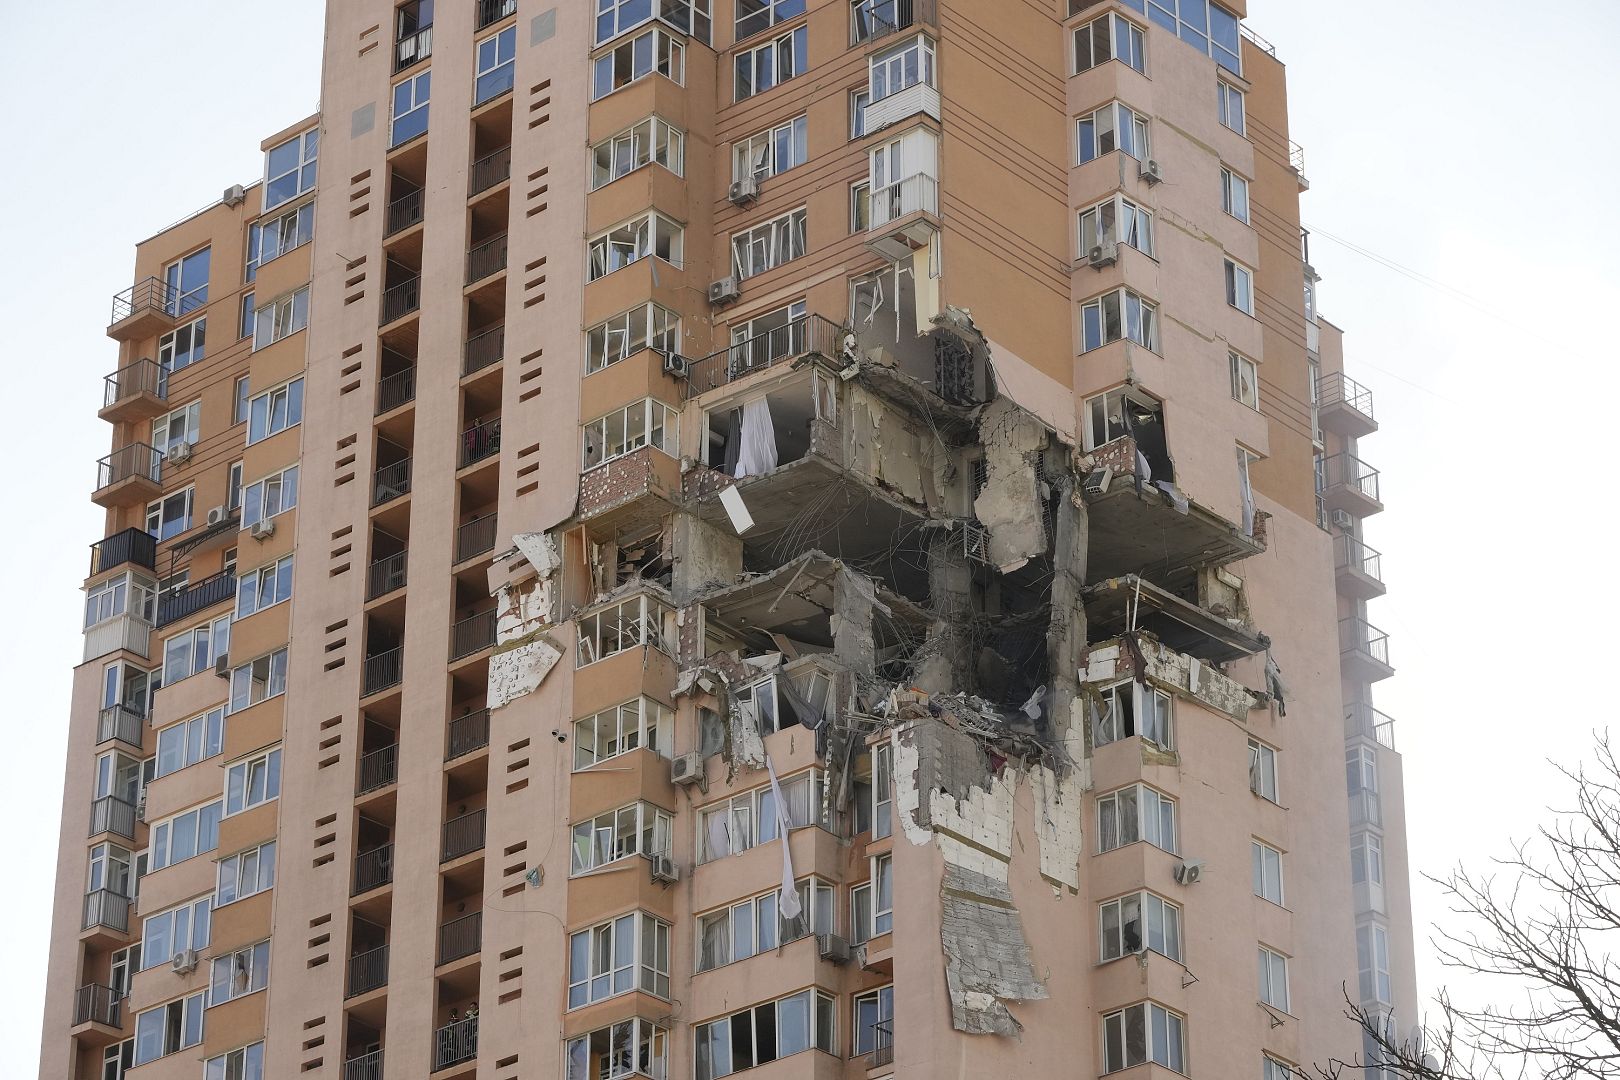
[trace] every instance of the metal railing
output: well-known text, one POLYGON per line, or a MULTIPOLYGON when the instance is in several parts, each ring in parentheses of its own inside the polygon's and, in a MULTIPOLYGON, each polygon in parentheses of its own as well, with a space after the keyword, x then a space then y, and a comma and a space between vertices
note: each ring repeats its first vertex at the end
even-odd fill
POLYGON ((392 882, 393 878, 392 843, 387 843, 359 854, 355 857, 355 876, 353 894, 358 895, 392 882))
POLYGON ((189 300, 182 306, 163 279, 151 275, 113 297, 111 323, 116 324, 135 315, 150 311, 155 311, 171 318, 195 309, 201 302, 189 300))
POLYGON ((1273 44, 1249 28, 1248 24, 1240 24, 1240 32, 1243 37, 1251 41, 1255 46, 1273 57, 1277 57, 1277 50, 1273 44))
POLYGON ((913 213, 923 212, 938 215, 937 178, 925 173, 919 173, 871 192, 869 231, 879 229, 894 221, 913 213))
POLYGON ((892 1064, 894 1059, 893 1036, 893 1020, 875 1022, 871 1027, 873 1035, 873 1047, 867 1056, 867 1067, 871 1070, 892 1064))
POLYGON ((379 379, 376 415, 382 415, 415 400, 416 392, 416 368, 413 366, 379 379))
POLYGON ((1364 415, 1369 419, 1374 419, 1373 395, 1370 390, 1341 373, 1335 372, 1322 377, 1319 384, 1319 408, 1342 404, 1364 415))
POLYGON ((446 862, 483 849, 485 842, 485 810, 480 809, 446 821, 442 827, 442 851, 441 862, 446 862))
POLYGON ((149 394, 166 401, 168 372, 159 364, 148 358, 143 358, 120 368, 104 378, 104 408, 140 394, 149 394))
POLYGON ((1388 635, 1358 616, 1339 621, 1341 652, 1358 652, 1385 666, 1389 665, 1388 635))
POLYGON ((1303 179, 1305 172, 1305 154, 1304 149, 1298 142, 1289 141, 1289 153, 1290 167, 1303 179))
POLYGON ((504 323, 473 335, 466 341, 462 375, 469 375, 501 361, 504 353, 504 323))
POLYGON ((516 0, 478 0, 477 17, 477 30, 481 30, 510 15, 516 11, 516 0))
POLYGON ((477 1055, 478 1017, 473 1016, 445 1025, 437 1030, 434 1047, 433 1070, 437 1071, 455 1064, 473 1059, 477 1055))
POLYGON ((145 717, 126 704, 118 703, 100 710, 97 729, 97 744, 116 739, 136 748, 142 747, 145 717))
POLYGON ((98 984, 87 984, 77 988, 74 1001, 73 1026, 93 1022, 116 1028, 122 1027, 122 1007, 123 995, 111 987, 98 984))
POLYGON ((344 1062, 343 1073, 343 1080, 381 1080, 383 1055, 381 1049, 348 1059, 344 1062))
POLYGON ((129 918, 130 898, 107 889, 98 889, 87 893, 85 897, 84 914, 82 929, 87 930, 96 927, 104 927, 120 932, 127 932, 129 928, 129 918))
POLYGON ((386 985, 388 980, 389 948, 387 944, 353 956, 348 961, 348 985, 346 997, 354 997, 386 985))
POLYGON ((442 965, 477 953, 481 946, 481 912, 474 912, 443 924, 439 929, 438 952, 438 964, 442 965))
POLYGON ((506 269, 508 249, 507 235, 503 233, 480 243, 469 250, 467 264, 467 284, 472 284, 506 269))
POLYGON ((450 761, 488 746, 490 735, 490 711, 486 708, 449 721, 445 760, 450 761))
POLYGON ((469 185, 469 197, 475 196, 509 179, 511 170, 511 146, 507 145, 492 152, 472 162, 469 185))
POLYGON ((405 68, 430 57, 432 52, 432 26, 430 25, 396 42, 394 72, 400 71, 405 68))
POLYGON ((357 784, 356 795, 364 794, 392 784, 397 780, 398 754, 398 744, 395 743, 363 755, 359 762, 359 776, 357 784))
POLYGON ((455 562, 460 563, 489 552, 494 548, 497 536, 497 514, 493 512, 473 519, 458 527, 456 537, 455 562))
POLYGON ((371 562, 368 570, 367 601, 374 600, 404 587, 407 579, 407 552, 400 552, 371 562))
POLYGON ((496 609, 492 607, 453 624, 450 660, 454 661, 462 659, 494 644, 496 639, 496 609))
POLYGON ((120 565, 128 563, 150 570, 155 569, 157 539, 143 529, 130 527, 91 545, 92 559, 90 572, 92 576, 120 565))
POLYGON ((1350 569, 1381 583, 1381 553, 1369 547, 1358 538, 1347 533, 1340 533, 1335 539, 1336 569, 1350 569))
POLYGON ((857 44, 875 41, 908 28, 914 24, 913 0, 875 0, 854 9, 854 37, 857 44))
POLYGON ((1349 453, 1339 453, 1326 458, 1323 464, 1323 471, 1326 481, 1325 491, 1337 485, 1353 488, 1372 501, 1379 502, 1379 472, 1349 453))
POLYGON ((133 803, 114 796, 105 796, 92 801, 88 837, 108 832, 131 840, 135 839, 136 808, 133 803))
POLYGON ((156 483, 161 481, 163 454, 145 443, 131 443, 119 448, 98 461, 97 492, 127 480, 139 478, 148 479, 156 483))
POLYGON ((371 506, 376 507, 409 493, 411 489, 411 458, 406 458, 400 461, 378 468, 374 475, 374 486, 371 506))
POLYGON ((402 682, 402 656, 403 650, 401 646, 366 657, 364 664, 363 693, 368 696, 398 685, 402 682))
POLYGON ((420 277, 418 274, 385 290, 383 294, 381 324, 385 325, 416 311, 420 305, 420 277))
POLYGON ((1391 750, 1396 749, 1393 731, 1394 720, 1365 702, 1352 702, 1349 707, 1349 717, 1357 734, 1373 738, 1382 746, 1391 750))
POLYGON ((391 236, 422 221, 423 217, 423 189, 417 189, 401 196, 388 204, 386 215, 386 236, 391 236))
POLYGON ((500 451, 501 419, 497 417, 463 431, 460 437, 460 453, 459 466, 463 468, 496 454, 500 451))
POLYGON ((837 356, 847 332, 842 326, 819 315, 812 314, 743 339, 691 363, 686 384, 687 397, 695 396, 756 371, 806 355, 819 355, 830 359, 837 356))
POLYGON ((222 571, 213 575, 185 585, 176 590, 163 593, 159 599, 155 626, 159 628, 187 617, 214 605, 236 598, 237 590, 237 578, 234 572, 222 571))

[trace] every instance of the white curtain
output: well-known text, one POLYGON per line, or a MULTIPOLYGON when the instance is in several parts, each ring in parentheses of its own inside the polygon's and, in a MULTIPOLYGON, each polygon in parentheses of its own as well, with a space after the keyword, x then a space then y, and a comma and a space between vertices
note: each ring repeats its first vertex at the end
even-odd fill
POLYGON ((739 456, 734 476, 738 478, 767 473, 777 466, 777 447, 769 405, 764 396, 743 404, 739 456))
POLYGON ((791 859, 789 839, 789 823, 783 812, 784 802, 778 779, 772 763, 768 757, 766 762, 777 814, 778 830, 782 845, 782 880, 778 903, 780 916, 787 920, 794 920, 800 915, 802 908, 795 884, 795 877, 791 859))

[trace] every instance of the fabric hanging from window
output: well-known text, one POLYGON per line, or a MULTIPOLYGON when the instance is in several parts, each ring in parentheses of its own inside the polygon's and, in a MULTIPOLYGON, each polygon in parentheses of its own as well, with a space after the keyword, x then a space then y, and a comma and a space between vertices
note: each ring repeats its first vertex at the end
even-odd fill
POLYGON ((776 440, 768 400, 763 396, 747 402, 742 407, 741 432, 738 462, 733 475, 737 478, 767 473, 775 469, 778 461, 776 440))
POLYGON ((790 851, 790 827, 780 786, 773 764, 767 756, 766 763, 776 810, 778 830, 782 847, 782 880, 778 903, 779 914, 783 919, 794 920, 801 914, 802 907, 796 886, 790 851))

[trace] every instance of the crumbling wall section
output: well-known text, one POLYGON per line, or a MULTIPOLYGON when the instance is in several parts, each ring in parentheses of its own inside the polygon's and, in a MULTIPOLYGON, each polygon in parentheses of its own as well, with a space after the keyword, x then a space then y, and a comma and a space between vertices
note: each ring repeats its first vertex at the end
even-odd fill
POLYGON ((743 567, 743 544, 740 538, 684 512, 674 515, 674 550, 676 554, 672 579, 672 591, 678 603, 685 604, 701 591, 735 582, 741 575, 743 567))
POLYGON ((1139 673, 1126 637, 1092 646, 1084 668, 1086 684, 1107 684, 1138 675, 1172 693, 1192 699, 1211 709, 1240 721, 1246 720, 1249 712, 1264 703, 1261 696, 1202 661, 1166 647, 1144 631, 1133 635, 1145 668, 1139 673))
POLYGON ((979 435, 984 448, 985 484, 974 500, 974 515, 989 533, 989 562, 1008 573, 1047 551, 1047 539, 1035 461, 1048 442, 1048 431, 1042 423, 1007 398, 998 398, 984 407, 979 420, 979 435))
POLYGON ((490 572, 492 592, 496 602, 496 647, 489 660, 486 707, 496 710, 536 690, 563 655, 562 645, 547 632, 558 620, 558 579, 562 563, 556 537, 544 531, 514 535, 512 551, 492 565, 490 572), (524 563, 534 572, 524 573, 524 563))

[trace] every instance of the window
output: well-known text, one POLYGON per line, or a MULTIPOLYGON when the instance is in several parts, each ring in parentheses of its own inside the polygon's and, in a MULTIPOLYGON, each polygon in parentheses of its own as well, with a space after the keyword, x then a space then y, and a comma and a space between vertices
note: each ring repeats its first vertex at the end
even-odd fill
POLYGON ((216 801, 193 809, 153 826, 148 853, 148 872, 156 871, 214 849, 217 844, 218 830, 223 804, 216 801))
POLYGON ((157 731, 157 748, 155 760, 154 777, 163 777, 221 753, 224 718, 223 706, 189 720, 167 726, 157 731))
POLYGON ((738 41, 805 13, 807 0, 735 0, 735 37, 738 41))
POLYGON ((871 220, 871 185, 869 180, 863 180, 850 185, 850 230, 852 234, 864 232, 870 228, 871 220))
POLYGON ((1260 1001, 1285 1013, 1290 1012, 1287 970, 1287 958, 1261 945, 1258 950, 1260 1001))
POLYGON ((269 210, 314 189, 316 182, 319 129, 315 128, 272 148, 266 153, 264 209, 269 210))
POLYGON ((1254 311, 1253 279, 1251 271, 1227 258, 1224 264, 1225 270, 1226 303, 1253 317, 1254 311))
POLYGON ((266 699, 283 693, 286 687, 287 649, 283 647, 275 652, 234 668, 231 673, 231 689, 230 712, 238 711, 266 699))
POLYGON ((672 456, 678 456, 678 410, 649 397, 584 425, 582 439, 582 470, 589 470, 649 446, 672 456))
POLYGON ((596 44, 600 45, 656 17, 685 34, 708 44, 711 38, 711 0, 659 0, 658 4, 645 0, 596 0, 596 44))
POLYGON ((237 608, 235 618, 240 619, 290 598, 292 593, 293 556, 289 554, 277 561, 241 575, 238 580, 237 608))
POLYGON ((203 359, 206 336, 206 318, 201 318, 160 336, 157 359, 162 369, 167 372, 178 371, 203 359))
POLYGON ((873 57, 870 63, 870 101, 876 102, 919 84, 932 87, 936 84, 934 71, 935 49, 933 41, 924 35, 919 35, 906 43, 885 51, 873 57))
POLYGON ((134 1042, 132 1037, 120 1043, 109 1044, 103 1051, 102 1069, 99 1074, 99 1080, 123 1080, 133 1066, 134 1042))
POLYGON ((872 935, 877 936, 891 932, 893 928, 893 876, 892 855, 885 854, 876 857, 872 863, 873 900, 872 935))
POLYGON ((1393 1004, 1391 979, 1389 969, 1389 952, 1387 931, 1383 926, 1375 924, 1362 924, 1356 931, 1361 1004, 1365 1005, 1373 1003, 1389 1006, 1393 1004))
POLYGON ((1272 802, 1278 802, 1277 766, 1276 752, 1273 748, 1251 738, 1248 742, 1249 758, 1249 775, 1251 791, 1256 794, 1272 802))
POLYGON ((1079 214, 1079 238, 1082 255, 1088 254, 1093 247, 1111 248, 1118 243, 1126 244, 1150 256, 1155 254, 1153 215, 1134 201, 1118 195, 1079 214))
POLYGON ((209 994, 209 1006, 215 1006, 264 989, 267 983, 270 947, 269 940, 213 958, 209 994))
POLYGON ((1222 166, 1221 173, 1222 210, 1246 224, 1250 221, 1249 200, 1249 181, 1222 166))
POLYGON ((1353 886, 1365 883, 1377 886, 1382 886, 1384 869, 1381 839, 1375 834, 1367 832, 1359 832, 1352 835, 1351 842, 1351 878, 1353 886))
POLYGON ((239 326, 238 339, 245 339, 252 335, 254 328, 255 292, 249 291, 242 294, 239 318, 239 326))
POLYGON ((259 308, 255 316, 254 350, 261 349, 306 328, 308 322, 309 286, 304 287, 259 308))
POLYGON ((739 141, 733 145, 733 180, 742 180, 749 177, 761 180, 779 174, 807 161, 807 115, 802 115, 792 120, 739 141))
POLYGON ((204 1080, 264 1080, 264 1042, 260 1041, 206 1060, 204 1080))
POLYGON ((245 375, 235 379, 235 395, 233 409, 233 425, 245 422, 248 418, 249 387, 250 383, 249 377, 245 375))
POLYGON ((509 27, 477 43, 475 83, 473 102, 474 106, 481 105, 511 90, 514 84, 516 26, 509 27))
POLYGON ((93 846, 90 851, 87 881, 87 892, 105 890, 120 896, 129 896, 131 884, 131 868, 134 862, 128 850, 113 844, 104 843, 93 846))
POLYGON ((190 486, 147 505, 145 525, 146 531, 160 541, 166 540, 189 530, 192 524, 194 489, 190 486))
MULTIPOLYGON (((1241 74, 1239 19, 1236 15, 1209 0, 1145 0, 1148 17, 1216 61, 1221 66, 1237 74, 1241 74)), ((1129 6, 1140 12, 1143 7, 1143 0, 1124 0, 1129 6)))
POLYGON ((1138 160, 1150 158, 1148 120, 1120 102, 1112 102, 1077 119, 1078 164, 1083 164, 1115 151, 1120 151, 1138 160))
POLYGON ((1290 1080, 1299 1075, 1293 1067, 1268 1055, 1263 1055, 1263 1063, 1262 1080, 1290 1080))
POLYGON ((201 1043, 206 992, 200 992, 141 1013, 136 1017, 134 1065, 138 1066, 201 1043))
POLYGON ((859 139, 867 133, 867 111, 871 101, 871 95, 869 90, 855 90, 850 93, 850 140, 859 139))
POLYGON ((673 610, 655 597, 643 595, 634 597, 578 618, 578 666, 582 667, 626 650, 648 645, 672 653, 671 642, 675 641, 675 616, 673 610))
MULTIPOLYGON (((150 582, 126 573, 105 580, 87 589, 84 625, 86 629, 127 613, 152 623, 154 612, 153 586, 150 582)), ((105 705, 109 706, 117 702, 106 701, 105 705)))
POLYGON ((1171 726, 1171 697, 1164 692, 1132 681, 1114 685, 1101 692, 1102 703, 1093 723, 1094 746, 1100 746, 1138 735, 1164 749, 1173 749, 1171 726))
MULTIPOLYGON (((699 817, 698 860, 701 864, 741 852, 776 839, 780 833, 778 812, 772 788, 764 786, 701 809, 699 817)), ((783 803, 781 815, 789 830, 822 825, 823 775, 819 769, 811 769, 779 782, 783 803)))
POLYGON ((893 999, 894 989, 892 985, 856 997, 853 1002, 854 1028, 852 1052, 855 1057, 893 1046, 893 999))
POLYGON ((1099 843, 1099 851, 1104 852, 1140 841, 1145 841, 1173 854, 1177 852, 1175 800, 1145 785, 1133 785, 1097 798, 1099 843))
POLYGON ((210 944, 212 897, 204 897, 144 919, 141 954, 143 959, 142 969, 168 965, 175 955, 187 949, 203 950, 210 944))
POLYGON ((874 747, 872 751, 872 796, 873 800, 872 827, 873 840, 892 835, 892 776, 893 748, 891 744, 885 743, 874 747))
POLYGON ((684 45, 662 30, 651 29, 631 40, 623 43, 593 61, 592 101, 598 100, 640 79, 653 74, 660 74, 680 85, 684 80, 684 45))
POLYGON ((1101 947, 1100 958, 1105 962, 1146 950, 1156 952, 1176 961, 1181 962, 1181 908, 1149 892, 1140 892, 1100 904, 1101 947))
POLYGON ((312 200, 273 219, 256 222, 250 226, 247 247, 245 282, 255 281, 258 268, 278 257, 303 245, 312 239, 314 204, 312 200))
POLYGON ((676 267, 682 266, 684 229, 658 213, 650 213, 592 239, 588 245, 588 281, 593 281, 649 256, 656 256, 676 267))
POLYGON ((1240 491, 1240 499, 1243 519, 1242 524, 1245 535, 1253 535, 1256 511, 1251 473, 1251 467, 1259 457, 1239 444, 1235 449, 1240 491))
POLYGON ((119 751, 100 754, 95 760, 95 781, 93 790, 95 799, 114 797, 134 806, 141 798, 144 763, 119 751))
POLYGON ((1282 852, 1257 840, 1251 842, 1253 894, 1280 906, 1283 905, 1282 852))
POLYGON ((1376 794, 1379 790, 1376 752, 1370 746, 1358 746, 1348 751, 1346 755, 1347 793, 1354 797, 1364 792, 1376 794))
POLYGON ((281 749, 277 748, 233 764, 227 769, 225 813, 228 817, 278 798, 281 770, 281 749))
POLYGON ((1223 80, 1217 82, 1218 117, 1221 124, 1243 136, 1246 131, 1246 115, 1245 94, 1240 90, 1223 80))
POLYGON ((908 3, 903 7, 904 0, 851 0, 851 44, 858 44, 875 39, 909 25, 911 20, 911 9, 908 3))
POLYGON ((670 852, 671 815, 650 804, 638 802, 575 824, 572 831, 572 874, 582 874, 632 856, 667 856, 670 852))
POLYGON ((807 26, 801 25, 790 32, 764 44, 738 54, 735 61, 734 98, 739 101, 764 92, 803 73, 807 67, 807 26))
POLYGON ((206 247, 171 264, 165 269, 166 311, 171 316, 181 316, 198 309, 207 303, 211 256, 211 249, 206 247))
POLYGON ((808 876, 795 883, 801 912, 793 919, 782 918, 779 907, 780 889, 736 903, 698 917, 698 957, 696 971, 702 972, 775 949, 813 933, 828 934, 834 931, 834 886, 808 876))
POLYGON ((1231 389, 1232 397, 1236 400, 1252 409, 1259 409, 1257 367, 1253 361, 1234 352, 1229 354, 1231 389))
POLYGON ((696 1080, 713 1080, 815 1048, 834 1055, 837 1051, 834 1024, 835 1000, 828 994, 807 989, 777 1001, 766 1003, 696 1026, 696 1080))
POLYGON ((164 643, 164 660, 162 685, 171 686, 186 678, 210 669, 215 657, 225 654, 228 648, 230 619, 228 615, 167 638, 164 643))
POLYGON ((633 1077, 668 1077, 669 1033, 667 1029, 640 1018, 632 1018, 570 1040, 567 1045, 567 1063, 565 1080, 629 1080, 633 1077))
POLYGON ((272 841, 221 860, 218 865, 215 907, 222 906, 272 888, 275 882, 276 842, 272 841))
POLYGON ((194 401, 188 405, 152 420, 152 447, 162 454, 179 445, 195 445, 199 437, 200 401, 194 401))
POLYGON ((670 926, 646 913, 632 913, 570 935, 568 1008, 574 1008, 638 989, 664 999, 669 997, 669 972, 670 926))
POLYGON ((575 721, 574 726, 574 769, 580 770, 640 748, 645 748, 664 757, 672 756, 672 713, 666 706, 647 698, 639 698, 575 721))
POLYGON ((648 303, 619 314, 587 330, 587 350, 585 373, 590 374, 627 358, 648 347, 667 354, 679 353, 681 340, 679 315, 656 304, 648 303))
POLYGON ((297 501, 299 467, 295 465, 255 483, 245 489, 242 500, 241 528, 248 529, 259 522, 296 507, 297 501))
POLYGON ((1184 1019, 1154 1002, 1142 1002, 1104 1016, 1104 1072, 1109 1073, 1151 1062, 1185 1074, 1184 1043, 1184 1019))
POLYGON ((134 973, 142 967, 142 945, 138 942, 128 947, 114 951, 110 954, 108 985, 120 997, 128 997, 131 990, 134 973))
POLYGON ((153 688, 151 673, 122 663, 112 663, 104 667, 101 709, 121 707, 143 718, 147 717, 150 693, 153 688))
POLYGON ((805 352, 808 327, 806 301, 798 300, 783 307, 730 327, 730 344, 728 366, 732 378, 738 378, 749 371, 760 369, 776 362, 805 352))
POLYGON ((255 396, 249 401, 249 418, 248 445, 253 444, 300 423, 302 415, 304 380, 301 376, 282 385, 255 396))
POLYGON ((654 116, 643 120, 632 127, 593 147, 592 191, 647 165, 656 163, 678 176, 684 175, 684 134, 659 117, 654 116))
POLYGON ((1074 48, 1074 72, 1078 74, 1110 60, 1117 60, 1140 72, 1145 73, 1144 31, 1120 15, 1109 14, 1077 27, 1073 32, 1074 48))
POLYGON ((426 132, 428 127, 431 84, 431 71, 425 71, 415 76, 407 78, 394 86, 392 94, 392 119, 390 147, 395 147, 426 132))
POLYGON ((733 273, 741 280, 763 273, 805 254, 807 211, 802 208, 732 236, 733 273))
POLYGON ((1157 305, 1131 290, 1122 288, 1104 294, 1082 304, 1082 351, 1089 351, 1125 338, 1153 351, 1158 350, 1158 330, 1157 305))

